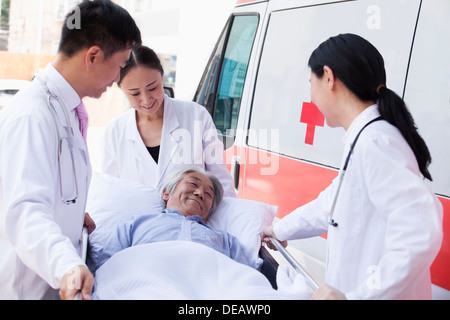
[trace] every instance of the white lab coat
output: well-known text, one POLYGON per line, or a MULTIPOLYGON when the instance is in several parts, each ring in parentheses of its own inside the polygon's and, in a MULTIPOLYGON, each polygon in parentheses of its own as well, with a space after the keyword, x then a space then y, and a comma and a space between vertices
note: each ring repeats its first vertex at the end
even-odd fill
MULTIPOLYGON (((325 283, 340 290, 350 299, 431 299, 430 267, 438 252, 442 241, 442 206, 421 175, 414 154, 397 129, 384 121, 377 121, 366 128, 359 138, 348 166, 336 206, 333 218, 338 223, 338 227, 329 226, 328 218, 335 192, 341 175, 315 200, 297 209, 279 221, 274 227, 275 235, 281 240, 286 240, 311 237, 327 233, 327 255, 325 283)), ((365 124, 379 116, 378 108, 375 104, 367 109, 355 119, 345 136, 344 162, 349 149, 357 134, 365 124)))
MULTIPOLYGON (((79 128, 79 122, 75 109, 80 102, 78 95, 51 64, 38 74, 49 88, 51 93, 60 97, 68 110, 76 147, 74 151, 79 194, 76 204, 66 205, 61 200, 57 145, 58 141, 54 121, 47 105, 47 95, 37 79, 16 95, 9 107, 0 113, 0 286, 0 299, 31 299, 56 298, 62 277, 73 267, 84 264, 78 253, 79 241, 84 220, 86 198, 91 174, 91 169, 88 153, 79 128)), ((62 136, 67 137, 67 123, 60 105, 52 98, 52 103, 57 113, 57 121, 62 136)), ((67 179, 63 181, 67 193, 73 192, 73 184, 68 180, 73 179, 72 166, 68 161, 62 161, 62 171, 67 173, 67 179)))
POLYGON ((218 139, 216 129, 210 115, 204 107, 192 102, 182 101, 170 98, 166 94, 164 102, 164 117, 158 165, 151 156, 145 146, 137 128, 136 119, 136 110, 130 109, 112 121, 106 130, 102 163, 102 171, 113 176, 138 182, 144 185, 157 188, 167 174, 180 166, 193 164, 213 173, 222 182, 225 196, 236 197, 231 176, 224 161, 224 153, 223 143, 218 139))

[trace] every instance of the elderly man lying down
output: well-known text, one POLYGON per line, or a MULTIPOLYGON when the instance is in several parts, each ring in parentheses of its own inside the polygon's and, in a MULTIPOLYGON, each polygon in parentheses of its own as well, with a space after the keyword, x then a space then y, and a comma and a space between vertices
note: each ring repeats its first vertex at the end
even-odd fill
POLYGON ((211 229, 206 223, 209 216, 213 214, 223 197, 223 189, 221 184, 215 176, 197 167, 193 166, 183 168, 174 172, 165 180, 160 188, 163 208, 163 213, 156 213, 138 216, 118 227, 117 232, 111 235, 99 257, 97 268, 99 267, 116 253, 128 247, 156 242, 180 240, 197 242, 210 247, 238 262, 250 265, 237 238, 223 231, 211 229))
POLYGON ((222 199, 223 191, 221 184, 214 176, 196 167, 187 167, 175 172, 166 179, 160 189, 164 211, 160 213, 140 215, 118 226, 116 231, 111 234, 99 256, 92 299, 180 299, 203 300, 256 299, 304 299, 310 297, 304 279, 300 276, 293 274, 291 269, 280 267, 277 276, 278 290, 274 290, 264 275, 252 267, 244 253, 243 247, 236 238, 226 232, 212 229, 205 223, 222 199))

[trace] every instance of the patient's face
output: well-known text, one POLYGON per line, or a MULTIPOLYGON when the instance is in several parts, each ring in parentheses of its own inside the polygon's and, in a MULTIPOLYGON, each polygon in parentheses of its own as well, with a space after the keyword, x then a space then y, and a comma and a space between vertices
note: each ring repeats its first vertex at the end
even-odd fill
POLYGON ((164 191, 163 197, 167 202, 167 208, 177 210, 185 216, 199 215, 205 223, 214 199, 214 187, 210 179, 201 173, 191 173, 186 175, 182 178, 173 192, 169 194, 164 191))

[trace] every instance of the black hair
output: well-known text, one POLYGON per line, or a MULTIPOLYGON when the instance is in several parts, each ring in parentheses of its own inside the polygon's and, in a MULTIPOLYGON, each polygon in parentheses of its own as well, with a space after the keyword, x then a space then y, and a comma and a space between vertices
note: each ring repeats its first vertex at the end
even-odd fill
POLYGON ((398 128, 414 153, 421 172, 426 179, 433 180, 427 168, 431 162, 431 155, 425 142, 418 132, 414 120, 405 103, 396 93, 386 87, 386 75, 383 57, 372 44, 360 36, 353 34, 341 34, 324 41, 312 54, 308 63, 311 70, 319 79, 324 75, 324 66, 328 66, 342 83, 362 101, 372 101, 378 103, 379 111, 383 119, 398 128))
POLYGON ((59 51, 70 58, 81 50, 97 45, 101 48, 106 60, 114 54, 142 43, 140 31, 134 20, 126 10, 109 0, 85 0, 68 13, 64 21, 62 29, 59 51), (78 25, 72 23, 74 19, 79 19, 78 25))
POLYGON ((148 47, 144 46, 139 46, 133 48, 129 59, 125 67, 121 69, 120 78, 118 85, 120 86, 122 79, 134 68, 138 66, 144 66, 153 69, 158 70, 163 76, 164 70, 159 58, 155 52, 155 51, 148 47))

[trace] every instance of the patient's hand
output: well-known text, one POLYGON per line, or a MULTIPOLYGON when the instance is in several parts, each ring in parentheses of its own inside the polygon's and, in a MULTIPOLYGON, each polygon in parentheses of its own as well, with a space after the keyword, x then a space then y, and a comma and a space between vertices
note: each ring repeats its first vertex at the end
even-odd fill
MULTIPOLYGON (((271 249, 273 250, 277 250, 275 246, 272 243, 269 237, 273 237, 273 238, 277 239, 273 229, 273 226, 267 226, 264 230, 261 237, 263 242, 271 249)), ((280 243, 284 246, 282 247, 287 247, 288 242, 286 241, 280 241, 280 243)))
POLYGON ((92 289, 94 282, 94 278, 91 272, 84 266, 78 266, 73 268, 66 273, 61 281, 60 286, 60 292, 59 292, 61 299, 66 300, 74 300, 76 295, 80 292, 82 300, 91 300, 91 295, 92 289))
POLYGON ((84 221, 84 227, 86 227, 88 231, 88 234, 90 234, 95 230, 96 226, 96 225, 94 221, 86 211, 84 221))

